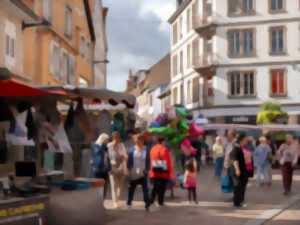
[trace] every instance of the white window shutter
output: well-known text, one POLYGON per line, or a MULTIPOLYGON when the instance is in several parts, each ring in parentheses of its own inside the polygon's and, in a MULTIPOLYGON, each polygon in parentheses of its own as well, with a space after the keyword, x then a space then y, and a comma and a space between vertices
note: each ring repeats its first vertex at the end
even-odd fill
POLYGON ((64 75, 65 68, 64 70, 65 64, 64 55, 64 51, 61 49, 59 56, 59 65, 58 76, 60 81, 64 81, 64 80, 65 73, 64 75))
POLYGON ((75 57, 71 55, 69 55, 69 80, 72 85, 75 85, 76 80, 75 73, 75 57))
POLYGON ((55 62, 54 47, 54 43, 52 40, 50 43, 50 71, 51 75, 55 77, 55 62))

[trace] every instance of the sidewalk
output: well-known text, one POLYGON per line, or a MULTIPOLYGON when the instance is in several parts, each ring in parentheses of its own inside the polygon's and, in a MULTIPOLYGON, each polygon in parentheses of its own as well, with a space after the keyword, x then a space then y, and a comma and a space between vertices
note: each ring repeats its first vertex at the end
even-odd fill
POLYGON ((293 205, 289 208, 285 210, 280 214, 274 218, 270 221, 264 224, 265 225, 299 225, 300 223, 300 199, 298 202, 293 205))
MULTIPOLYGON (((287 201, 292 197, 299 193, 300 187, 300 171, 296 170, 292 196, 287 197, 282 194, 282 186, 280 170, 273 170, 273 183, 272 187, 256 187, 254 180, 251 180, 247 190, 246 199, 248 207, 244 209, 236 209, 232 207, 231 194, 227 195, 221 194, 219 182, 214 178, 212 167, 208 167, 201 170, 198 176, 198 185, 197 189, 198 195, 199 205, 187 205, 186 191, 179 189, 175 189, 176 198, 172 200, 169 198, 166 199, 166 207, 159 209, 153 206, 150 213, 145 212, 143 203, 140 198, 134 202, 132 210, 127 210, 125 204, 126 194, 123 196, 123 200, 119 209, 111 209, 111 201, 106 202, 107 209, 103 224, 108 225, 140 225, 142 220, 144 225, 173 225, 194 224, 196 220, 203 225, 244 225, 248 222, 255 219, 266 211, 279 208, 281 204, 287 201)), ((139 192, 137 196, 142 196, 139 192)), ((127 193, 126 189, 124 193, 127 193)))

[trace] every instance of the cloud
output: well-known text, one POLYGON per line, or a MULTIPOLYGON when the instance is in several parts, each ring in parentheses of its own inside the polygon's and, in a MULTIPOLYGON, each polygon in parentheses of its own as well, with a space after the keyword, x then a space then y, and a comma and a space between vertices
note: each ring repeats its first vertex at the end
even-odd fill
POLYGON ((109 12, 107 20, 108 57, 110 61, 107 74, 108 88, 115 90, 121 91, 126 88, 126 81, 128 77, 128 72, 130 68, 136 71, 140 69, 147 69, 166 54, 167 54, 170 49, 169 36, 169 25, 167 24, 167 20, 174 11, 174 0, 121 0, 104 0, 103 3, 105 7, 109 7, 109 12))

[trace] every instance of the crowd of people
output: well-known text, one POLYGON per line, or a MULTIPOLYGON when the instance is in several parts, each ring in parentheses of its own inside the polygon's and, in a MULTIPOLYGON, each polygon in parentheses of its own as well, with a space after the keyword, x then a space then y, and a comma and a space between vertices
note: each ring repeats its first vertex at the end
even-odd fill
MULTIPOLYGON (((258 186, 266 186, 270 187, 272 184, 272 165, 276 160, 280 163, 283 179, 284 195, 289 195, 291 191, 293 176, 293 172, 298 162, 299 148, 299 142, 294 139, 292 135, 287 134, 285 142, 277 149, 270 136, 262 136, 255 140, 244 133, 236 134, 236 131, 228 131, 226 137, 217 136, 214 144, 210 147, 203 137, 191 140, 191 145, 195 151, 191 154, 187 156, 183 154, 179 163, 181 168, 179 172, 183 173, 182 187, 186 189, 188 202, 198 204, 197 193, 197 173, 200 169, 203 163, 206 164, 210 162, 210 155, 214 164, 214 175, 219 181, 223 175, 228 177, 233 187, 233 203, 236 208, 245 207, 245 195, 249 179, 253 177, 256 170, 256 180, 258 186), (263 180, 260 178, 263 174, 263 180)), ((119 132, 113 132, 111 138, 106 134, 101 134, 95 144, 92 167, 94 177, 98 178, 102 178, 106 181, 104 188, 104 198, 106 198, 110 186, 114 207, 118 207, 124 181, 126 177, 128 181, 128 190, 127 207, 131 209, 134 195, 137 186, 141 184, 146 210, 158 199, 158 206, 163 206, 165 193, 168 185, 172 185, 177 177, 177 173, 174 177, 173 164, 177 165, 177 160, 172 157, 171 150, 168 146, 166 138, 160 137, 154 139, 149 132, 134 134, 132 141, 129 145, 125 145, 122 141, 119 132), (149 183, 151 184, 153 190, 149 191, 149 183)))

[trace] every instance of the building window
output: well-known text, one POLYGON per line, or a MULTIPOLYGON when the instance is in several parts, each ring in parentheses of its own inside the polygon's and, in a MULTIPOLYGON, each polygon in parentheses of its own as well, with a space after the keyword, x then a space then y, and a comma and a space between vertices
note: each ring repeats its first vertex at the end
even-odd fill
POLYGON ((283 27, 274 27, 270 29, 270 54, 285 54, 286 52, 286 45, 285 28, 283 27))
POLYGON ((192 61, 193 65, 195 65, 199 59, 199 40, 197 39, 193 41, 192 44, 192 58, 193 56, 192 61))
POLYGON ((191 80, 188 80, 187 85, 187 90, 186 88, 187 94, 187 104, 191 104, 192 102, 191 92, 192 92, 191 80))
POLYGON ((228 75, 229 95, 229 96, 234 97, 248 97, 255 96, 256 92, 255 87, 255 73, 252 71, 237 71, 233 72, 230 72, 228 75))
POLYGON ((173 105, 177 104, 178 102, 178 88, 177 87, 173 89, 173 105))
POLYGON ((205 15, 208 17, 212 15, 212 0, 205 0, 205 15))
POLYGON ((180 88, 180 104, 184 104, 184 87, 183 83, 181 83, 180 88))
POLYGON ((286 79, 285 70, 283 69, 274 69, 273 71, 272 69, 270 73, 271 77, 271 88, 270 86, 271 92, 271 96, 275 97, 278 96, 285 96, 286 94, 286 79))
POLYGON ((46 20, 51 21, 51 16, 52 12, 51 7, 52 9, 52 3, 51 5, 52 0, 44 0, 43 3, 43 16, 46 20))
POLYGON ((153 98, 152 94, 149 94, 149 105, 152 106, 153 106, 153 98))
POLYGON ((86 42, 84 37, 82 35, 81 38, 81 43, 80 47, 81 51, 81 57, 84 58, 85 58, 86 50, 86 42))
POLYGON ((200 89, 199 78, 197 77, 196 76, 193 80, 193 89, 192 87, 193 91, 193 97, 192 95, 193 99, 193 103, 195 103, 199 102, 199 97, 200 89))
POLYGON ((180 17, 179 22, 179 33, 180 31, 179 37, 180 41, 183 37, 183 17, 180 17))
POLYGON ((252 29, 248 30, 239 30, 229 31, 228 34, 229 55, 229 57, 247 57, 254 56, 255 54, 255 31, 252 29))
POLYGON ((71 38, 72 36, 72 9, 68 6, 66 7, 65 18, 65 33, 67 36, 71 38))
POLYGON ((191 29, 191 9, 188 9, 187 12, 187 33, 189 33, 191 29))
POLYGON ((191 45, 189 45, 191 44, 187 45, 187 68, 190 68, 191 66, 191 45))
POLYGON ((176 22, 173 26, 173 45, 175 45, 178 41, 178 31, 177 24, 176 22))
POLYGON ((173 55, 173 76, 175 77, 178 73, 178 65, 177 61, 178 63, 178 58, 176 54, 174 57, 173 55))
POLYGON ((55 42, 51 42, 50 45, 51 56, 50 59, 50 72, 53 77, 57 80, 59 80, 61 76, 60 73, 60 67, 61 67, 63 63, 61 59, 61 52, 59 46, 55 42))
POLYGON ((284 11, 285 9, 285 0, 269 0, 269 12, 272 13, 279 13, 284 11))
POLYGON ((183 73, 183 51, 181 51, 180 54, 180 71, 178 72, 183 73))
POLYGON ((254 15, 255 13, 255 0, 228 0, 228 15, 231 16, 241 16, 254 15))
POLYGON ((13 58, 15 57, 15 39, 6 34, 5 38, 6 48, 5 47, 6 51, 5 49, 6 56, 13 58))
POLYGON ((89 43, 87 43, 86 52, 86 59, 89 64, 91 61, 91 44, 89 43))

